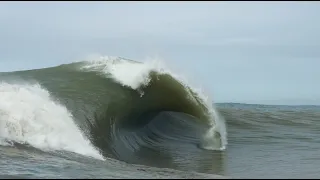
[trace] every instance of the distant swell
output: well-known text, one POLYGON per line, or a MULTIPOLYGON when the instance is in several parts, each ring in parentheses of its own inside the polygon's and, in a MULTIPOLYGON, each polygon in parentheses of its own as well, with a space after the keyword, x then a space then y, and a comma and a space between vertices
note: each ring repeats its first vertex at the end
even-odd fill
MULTIPOLYGON (((137 163, 165 167, 169 166, 155 163, 157 158, 170 158, 177 162, 187 155, 189 149, 195 152, 199 149, 216 150, 223 150, 227 144, 227 137, 226 128, 223 120, 219 115, 208 98, 163 66, 156 62, 140 63, 119 58, 102 58, 98 60, 81 62, 50 68, 2 74, 2 78, 7 82, 11 82, 19 77, 20 81, 27 82, 36 81, 40 86, 25 86, 14 84, 1 84, 9 96, 4 99, 4 95, 0 97, 0 105, 5 106, 5 102, 13 102, 12 106, 0 107, 9 116, 1 115, 1 122, 12 122, 16 123, 15 127, 28 128, 35 131, 31 135, 19 135, 17 139, 13 133, 0 136, 13 140, 22 140, 36 147, 40 147, 49 142, 48 149, 52 146, 56 149, 77 152, 74 144, 82 142, 70 137, 82 135, 69 128, 78 126, 91 142, 94 147, 105 157, 117 159, 132 163, 137 163), (12 120, 16 112, 24 113, 16 120, 12 120), (26 104, 22 105, 20 99, 28 98, 26 104), (35 141, 44 135, 48 138, 40 141, 35 141), (17 98, 16 101, 12 101, 12 97, 17 98), (45 87, 50 93, 40 87, 45 87), (62 139, 53 139, 58 136, 62 139), (21 105, 20 110, 17 104, 21 105), (50 98, 54 96, 54 101, 50 98), (66 108, 58 104, 63 104, 66 108), (70 124, 73 120, 75 124, 70 124)), ((9 125, 5 125, 6 130, 10 129, 9 125)), ((87 142, 83 140, 83 145, 87 142)))

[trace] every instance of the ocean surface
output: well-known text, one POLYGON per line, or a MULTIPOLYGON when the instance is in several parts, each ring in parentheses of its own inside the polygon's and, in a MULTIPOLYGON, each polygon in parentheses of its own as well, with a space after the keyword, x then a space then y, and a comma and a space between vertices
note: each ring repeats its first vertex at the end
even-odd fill
POLYGON ((159 62, 155 61, 142 63, 117 57, 102 57, 95 60, 88 60, 47 68, 13 72, 0 72, 0 178, 202 178, 320 178, 320 145, 319 134, 320 106, 288 106, 254 105, 230 103, 218 104, 206 94, 194 86, 181 75, 176 74, 159 62))

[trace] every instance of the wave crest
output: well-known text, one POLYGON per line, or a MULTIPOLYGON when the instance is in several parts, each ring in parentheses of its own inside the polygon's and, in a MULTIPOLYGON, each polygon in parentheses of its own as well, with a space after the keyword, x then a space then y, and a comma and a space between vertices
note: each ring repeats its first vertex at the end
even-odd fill
MULTIPOLYGON (((223 118, 219 116, 208 97, 204 96, 201 92, 197 91, 176 75, 171 72, 161 62, 157 61, 142 63, 117 57, 101 57, 99 60, 89 61, 82 67, 82 71, 93 71, 124 86, 123 98, 115 100, 111 103, 102 114, 97 114, 91 124, 92 136, 97 139, 96 137, 105 137, 106 127, 119 128, 135 128, 145 126, 154 118, 162 112, 181 112, 193 116, 198 121, 207 125, 207 130, 202 136, 199 146, 206 149, 217 150, 222 150, 226 148, 227 142, 227 136, 225 124, 223 118), (102 131, 102 134, 97 133, 102 131)), ((99 145, 106 144, 112 140, 111 136, 108 138, 94 143, 99 145)), ((108 132, 113 132, 116 130, 108 129, 108 132)))
MULTIPOLYGON (((0 112, 5 112, 11 116, 6 116, 0 113, 0 122, 14 122, 13 127, 20 129, 15 131, 18 135, 4 130, 13 129, 7 124, 0 124, 1 132, 0 137, 20 143, 26 143, 41 149, 64 150, 92 156, 99 156, 99 152, 95 152, 94 148, 98 149, 104 157, 117 159, 127 162, 162 167, 175 167, 177 162, 187 165, 185 157, 191 155, 196 156, 200 163, 204 153, 210 156, 210 151, 203 151, 203 149, 212 150, 225 150, 227 143, 227 134, 224 120, 216 110, 210 98, 200 91, 191 86, 189 82, 172 72, 162 62, 154 61, 142 63, 117 57, 103 57, 97 60, 77 62, 49 68, 7 73, 3 73, 1 77, 5 79, 12 79, 21 78, 25 82, 33 81, 42 85, 1 84, 0 90, 5 91, 5 95, 0 96, 0 112), (16 114, 22 114, 17 118, 11 118, 16 114), (86 135, 90 141, 85 140, 82 134, 86 135), (29 133, 20 133, 22 129, 29 133), (25 105, 21 105, 21 101, 25 101, 25 105), (52 97, 60 102, 53 101, 52 97), (161 161, 168 158, 170 161, 161 161), (83 132, 77 129, 77 125, 83 132), (7 97, 15 97, 11 99, 7 97)), ((195 163, 190 161, 190 165, 195 163)))

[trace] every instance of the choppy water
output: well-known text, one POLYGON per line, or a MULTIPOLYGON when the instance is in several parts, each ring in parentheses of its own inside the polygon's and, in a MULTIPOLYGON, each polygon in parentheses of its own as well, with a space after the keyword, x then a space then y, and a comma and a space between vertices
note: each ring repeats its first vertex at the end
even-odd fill
POLYGON ((227 177, 240 178, 319 178, 318 168, 320 164, 317 157, 319 146, 318 137, 320 108, 315 106, 275 106, 232 104, 215 104, 202 92, 197 90, 179 76, 156 63, 139 63, 118 58, 114 59, 109 58, 93 62, 80 62, 51 68, 0 74, 0 175, 5 178, 159 178, 223 178, 227 177))

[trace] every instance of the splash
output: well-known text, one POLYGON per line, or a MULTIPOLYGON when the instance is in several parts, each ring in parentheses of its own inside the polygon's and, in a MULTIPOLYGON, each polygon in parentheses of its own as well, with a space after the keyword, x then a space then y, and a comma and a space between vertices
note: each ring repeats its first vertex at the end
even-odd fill
POLYGON ((90 143, 81 133, 74 122, 72 116, 65 107, 54 101, 50 96, 49 92, 38 84, 13 84, 2 82, 0 86, 0 145, 10 145, 14 142, 15 143, 27 144, 45 151, 60 150, 69 151, 96 158, 101 159, 102 157, 91 145, 90 143))

